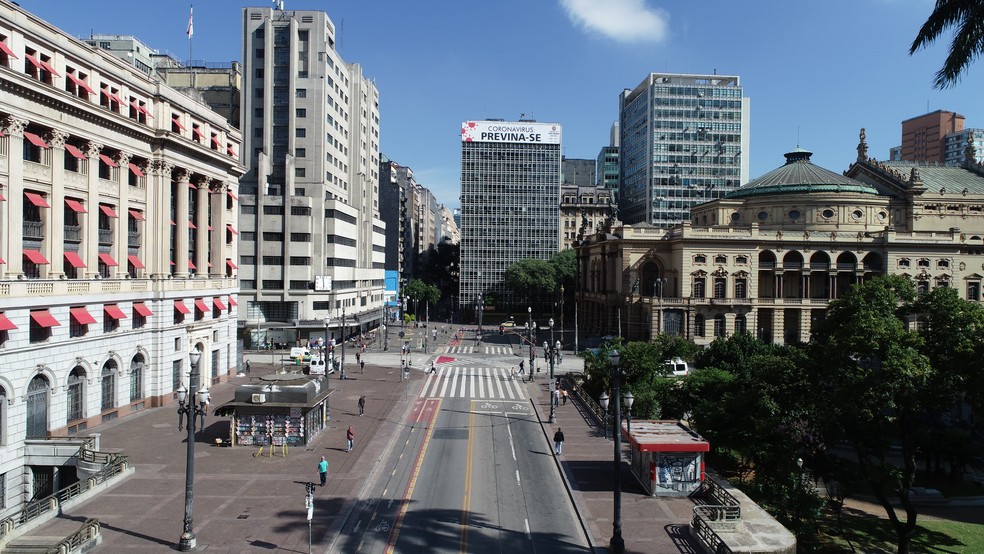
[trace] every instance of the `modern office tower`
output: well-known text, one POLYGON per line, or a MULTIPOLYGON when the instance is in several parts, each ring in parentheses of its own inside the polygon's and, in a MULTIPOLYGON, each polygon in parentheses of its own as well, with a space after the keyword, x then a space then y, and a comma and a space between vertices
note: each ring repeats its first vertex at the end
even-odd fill
POLYGON ((651 73, 633 90, 626 89, 620 97, 620 162, 619 219, 627 223, 648 222, 658 227, 665 227, 689 220, 691 207, 724 196, 748 180, 749 164, 749 124, 750 100, 744 98, 738 76, 651 73))
POLYGON ((336 339, 378 319, 384 292, 385 223, 379 217, 379 101, 377 89, 358 64, 347 64, 335 49, 335 26, 324 12, 243 8, 244 50, 243 130, 245 145, 243 158, 248 170, 242 181, 241 287, 248 306, 240 321, 251 330, 251 339, 284 342, 324 336, 326 326, 336 339))
POLYGON ((241 134, 205 104, 171 88, 103 50, 89 46, 7 1, 0 6, 0 219, 0 411, 0 517, 5 520, 29 502, 42 499, 84 478, 95 466, 76 463, 81 438, 96 450, 113 450, 113 445, 85 436, 102 423, 151 407, 173 403, 178 386, 188 387, 191 352, 200 354, 199 366, 205 385, 225 381, 237 368, 238 181, 245 169, 239 162, 241 134))
POLYGON ((945 135, 944 140, 944 163, 948 165, 963 165, 966 161, 966 155, 968 146, 973 145, 976 163, 980 163, 984 162, 984 129, 973 129, 965 128, 963 130, 945 135))
POLYGON ((562 128, 559 124, 522 121, 485 120, 463 122, 461 134, 461 229, 459 302, 462 307, 474 306, 480 298, 488 305, 490 299, 501 307, 508 306, 518 309, 532 300, 527 296, 514 296, 503 283, 503 276, 507 268, 520 260, 534 258, 547 260, 558 252, 560 247, 559 216, 561 174, 562 128))
POLYGON ((933 112, 905 120, 902 125, 901 161, 930 162, 944 162, 946 149, 944 138, 947 134, 962 131, 964 127, 964 116, 953 112, 942 110, 938 110, 933 112))
POLYGON ((619 186, 619 127, 617 122, 612 125, 610 136, 610 142, 608 146, 602 148, 596 160, 596 175, 597 181, 595 185, 613 191, 617 199, 619 186))
POLYGON ((579 159, 562 157, 562 185, 593 187, 596 181, 596 160, 592 159, 579 159))

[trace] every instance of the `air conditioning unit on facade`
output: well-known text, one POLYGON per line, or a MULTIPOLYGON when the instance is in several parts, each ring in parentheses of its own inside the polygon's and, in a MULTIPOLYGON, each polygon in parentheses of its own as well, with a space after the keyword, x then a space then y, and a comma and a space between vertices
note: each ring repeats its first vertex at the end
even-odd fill
POLYGON ((251 401, 252 403, 256 404, 260 404, 265 403, 266 399, 266 395, 263 393, 255 393, 257 394, 252 394, 251 401))

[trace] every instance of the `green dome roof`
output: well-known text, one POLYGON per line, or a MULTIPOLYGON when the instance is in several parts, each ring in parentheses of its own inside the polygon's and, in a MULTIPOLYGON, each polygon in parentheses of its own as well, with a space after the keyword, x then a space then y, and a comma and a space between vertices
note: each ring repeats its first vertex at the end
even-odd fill
POLYGON ((878 191, 869 185, 815 165, 810 160, 812 152, 798 147, 784 155, 787 163, 731 192, 725 198, 744 198, 763 195, 842 192, 878 195, 878 191))

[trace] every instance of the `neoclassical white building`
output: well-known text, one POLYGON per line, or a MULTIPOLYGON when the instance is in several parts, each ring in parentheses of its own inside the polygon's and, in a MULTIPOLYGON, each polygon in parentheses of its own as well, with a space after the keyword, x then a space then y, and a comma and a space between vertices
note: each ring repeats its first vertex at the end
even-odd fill
POLYGON ((244 170, 239 160, 242 134, 204 104, 182 94, 106 52, 75 39, 9 2, 0 3, 0 334, 0 517, 75 480, 73 467, 45 464, 33 455, 38 442, 54 437, 79 436, 104 422, 150 407, 170 403, 180 382, 188 382, 190 350, 201 351, 204 383, 223 381, 236 367, 238 216, 237 183, 244 170))
POLYGON ((938 287, 955 287, 962 298, 980 302, 984 269, 984 169, 977 161, 973 142, 966 148, 964 164, 950 165, 909 162, 879 162, 869 158, 862 129, 856 161, 842 175, 812 164, 810 152, 798 148, 786 154, 785 164, 717 200, 693 207, 691 221, 663 230, 648 224, 623 225, 590 237, 578 246, 580 337, 619 335, 645 341, 661 330, 705 344, 737 332, 750 332, 765 340, 781 343, 808 341, 813 324, 825 317, 828 303, 842 296, 847 288, 879 274, 900 274, 913 279, 919 292, 938 287))

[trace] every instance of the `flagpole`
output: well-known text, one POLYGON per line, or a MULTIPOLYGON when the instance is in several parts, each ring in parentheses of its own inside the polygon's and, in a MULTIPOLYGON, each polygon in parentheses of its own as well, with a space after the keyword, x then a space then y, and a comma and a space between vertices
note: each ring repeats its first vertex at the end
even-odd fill
POLYGON ((189 20, 186 33, 189 39, 189 56, 188 63, 190 68, 193 64, 193 35, 194 31, 193 26, 193 4, 190 4, 189 20))

